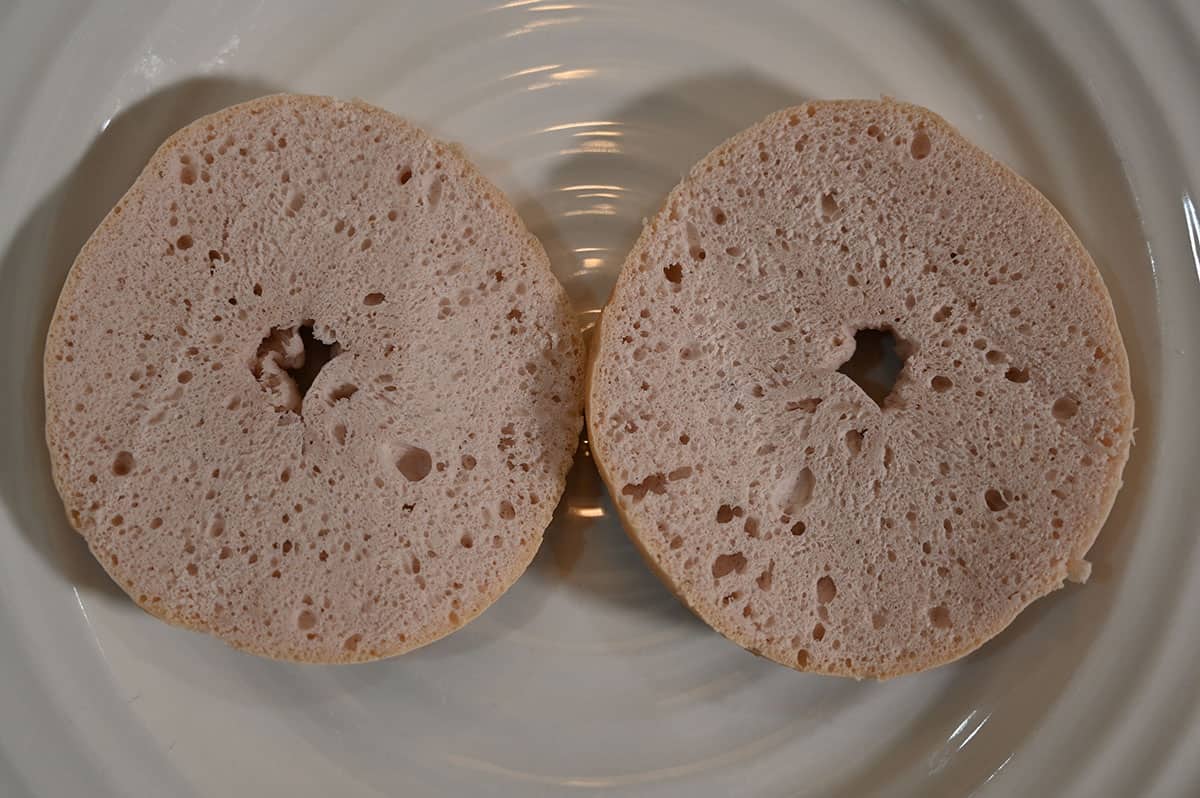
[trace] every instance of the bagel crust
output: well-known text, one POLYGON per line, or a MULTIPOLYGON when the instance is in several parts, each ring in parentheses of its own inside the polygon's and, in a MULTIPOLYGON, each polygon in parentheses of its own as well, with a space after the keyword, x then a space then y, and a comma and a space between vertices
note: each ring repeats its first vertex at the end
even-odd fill
POLYGON ((45 350, 46 433, 56 483, 71 520, 104 568, 146 611, 171 623, 214 634, 238 648, 269 657, 312 662, 363 661, 403 653, 460 628, 498 598, 530 563, 561 493, 581 427, 583 348, 569 304, 541 245, 524 227, 510 203, 460 152, 380 108, 321 97, 275 94, 197 120, 170 138, 87 242, 70 272, 51 323, 45 350))
POLYGON ((1086 556, 1113 504, 1132 439, 1133 406, 1127 358, 1109 295, 1092 260, 1066 222, 1039 192, 925 108, 886 100, 817 102, 777 112, 716 148, 693 168, 646 227, 626 261, 596 334, 587 396, 591 448, 628 532, 657 574, 708 624, 745 648, 802 671, 881 679, 923 670, 964 656, 1004 629, 1025 606, 1070 581, 1087 580, 1086 556), (880 405, 841 371, 863 330, 890 332, 905 363, 894 386, 880 405))

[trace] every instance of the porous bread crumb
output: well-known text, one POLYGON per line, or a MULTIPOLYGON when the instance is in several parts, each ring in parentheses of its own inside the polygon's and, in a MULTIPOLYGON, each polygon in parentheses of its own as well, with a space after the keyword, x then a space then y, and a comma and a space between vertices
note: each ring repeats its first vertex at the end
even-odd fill
POLYGON ((590 445, 628 531, 656 572, 704 621, 743 646, 797 669, 845 676, 887 678, 955 660, 998 633, 1030 602, 1087 573, 1086 555, 1112 505, 1132 438, 1133 407, 1127 359, 1109 296, 1094 264, 1070 228, 1045 198, 927 109, 887 100, 812 103, 778 112, 714 149, 674 190, 628 256, 594 339, 588 403, 590 445), (890 331, 906 361, 882 407, 838 368, 851 358, 862 330, 890 331), (686 467, 687 478, 666 479, 686 467))
POLYGON ((539 242, 526 230, 508 201, 460 153, 382 109, 320 97, 277 95, 238 105, 197 121, 171 137, 85 245, 66 282, 48 334, 45 356, 46 430, 56 482, 72 522, 112 577, 147 611, 169 622, 208 632, 257 655, 317 662, 362 661, 409 651, 463 625, 495 600, 530 563, 559 496, 580 433, 583 349, 571 311, 539 242))

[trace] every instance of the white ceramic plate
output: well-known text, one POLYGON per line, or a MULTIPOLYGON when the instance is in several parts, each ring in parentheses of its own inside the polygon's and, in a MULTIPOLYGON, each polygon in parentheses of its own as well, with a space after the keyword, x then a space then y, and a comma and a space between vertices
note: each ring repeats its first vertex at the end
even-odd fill
POLYGON ((738 795, 1194 796, 1200 773, 1196 664, 1200 659, 1200 556, 1193 494, 1200 458, 1195 340, 1200 339, 1200 223, 1191 198, 1200 188, 1200 8, 1194 0, 1089 5, 965 3, 847 4, 535 0, 415 2, 0 3, 0 607, 0 794, 5 796, 738 795), (515 588, 479 620, 446 640, 403 658, 355 667, 306 667, 262 661, 150 619, 116 589, 63 520, 42 444, 41 346, 50 311, 75 252, 165 135, 204 112, 277 89, 364 97, 459 142, 515 200, 589 325, 644 218, 694 160, 735 130, 801 98, 892 95, 930 106, 1031 180, 1059 206, 1093 253, 1112 293, 1133 364, 1139 430, 1124 489, 1093 553, 1093 581, 1037 603, 1000 637, 960 664, 881 685, 802 675, 747 655, 690 617, 643 566, 616 524, 593 467, 582 455, 541 555, 515 588))

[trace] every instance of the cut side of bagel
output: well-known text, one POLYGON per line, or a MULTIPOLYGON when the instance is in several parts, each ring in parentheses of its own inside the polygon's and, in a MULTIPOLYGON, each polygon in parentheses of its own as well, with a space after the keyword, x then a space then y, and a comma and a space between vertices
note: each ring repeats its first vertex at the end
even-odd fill
POLYGON ((696 165, 647 225, 626 261, 594 340, 587 394, 591 448, 630 535, 669 587, 708 624, 742 646, 796 669, 844 676, 886 678, 930 668, 965 655, 1005 628, 1028 603, 1090 572, 1085 558, 1114 501, 1132 440, 1133 406, 1127 358, 1111 302, 1095 264, 1062 217, 1041 194, 926 108, 888 100, 816 102, 778 112, 722 144, 696 165), (890 394, 872 399, 844 369, 866 334, 891 336, 904 363, 890 394))
POLYGON ((500 192, 459 151, 378 107, 320 97, 277 95, 238 105, 196 121, 170 138, 83 248, 65 284, 47 338, 45 357, 46 431, 57 485, 73 523, 107 571, 145 610, 169 622, 212 633, 240 648, 269 657, 316 662, 362 661, 402 653, 443 636, 475 617, 514 582, 533 558, 563 487, 581 427, 583 349, 572 311, 541 247, 500 192))

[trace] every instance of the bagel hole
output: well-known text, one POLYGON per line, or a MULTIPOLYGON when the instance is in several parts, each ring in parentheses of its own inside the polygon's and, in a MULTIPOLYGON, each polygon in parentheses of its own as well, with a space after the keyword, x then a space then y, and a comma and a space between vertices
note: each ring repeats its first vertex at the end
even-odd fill
POLYGON ((300 326, 299 331, 304 353, 301 363, 295 368, 287 370, 288 374, 295 380, 301 399, 305 397, 320 371, 339 352, 336 342, 326 343, 315 337, 312 323, 307 323, 300 326))
MULTIPOLYGON (((313 321, 309 320, 296 327, 275 327, 263 339, 251 364, 251 370, 262 385, 271 391, 280 388, 280 379, 291 380, 295 387, 296 406, 291 406, 290 401, 284 409, 299 413, 303 400, 323 367, 341 352, 341 346, 335 341, 325 342, 315 335, 313 321), (295 347, 295 336, 299 337, 300 348, 295 347), (272 361, 277 368, 267 367, 272 361)), ((285 389, 282 395, 289 396, 290 392, 285 389)))
POLYGON ((882 408, 892 392, 904 365, 905 345, 888 329, 867 329, 859 330, 854 336, 855 346, 853 355, 838 368, 838 372, 848 377, 869 397, 882 408))

